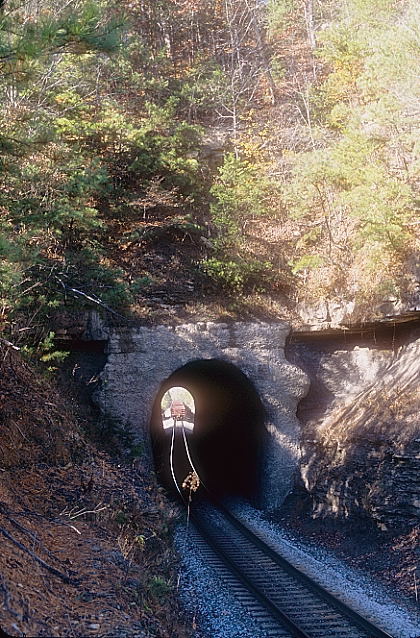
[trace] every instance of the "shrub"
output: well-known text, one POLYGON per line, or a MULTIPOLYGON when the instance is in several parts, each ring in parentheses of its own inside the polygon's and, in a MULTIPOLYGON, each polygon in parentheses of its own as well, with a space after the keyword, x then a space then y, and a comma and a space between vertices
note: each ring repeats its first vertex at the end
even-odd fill
POLYGON ((273 270, 273 266, 269 261, 261 262, 254 260, 248 262, 244 260, 226 260, 215 258, 210 258, 201 262, 201 269, 218 287, 227 292, 239 294, 252 291, 257 291, 261 292, 266 289, 268 283, 271 283, 274 275, 273 270))

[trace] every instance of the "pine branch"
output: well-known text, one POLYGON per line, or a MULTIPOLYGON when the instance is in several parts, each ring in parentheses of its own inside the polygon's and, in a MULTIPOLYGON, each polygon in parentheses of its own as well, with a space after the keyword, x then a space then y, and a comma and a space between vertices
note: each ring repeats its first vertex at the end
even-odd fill
POLYGON ((67 584, 70 584, 76 586, 79 584, 74 580, 62 572, 48 564, 25 546, 14 538, 8 531, 1 527, 0 528, 0 533, 4 536, 15 545, 22 551, 30 555, 32 559, 39 563, 42 567, 54 575, 62 580, 67 584))
POLYGON ((58 277, 56 277, 57 281, 61 284, 64 289, 72 292, 76 295, 81 296, 94 303, 102 307, 113 315, 123 319, 127 321, 131 321, 128 318, 114 310, 97 297, 93 297, 90 295, 84 292, 69 286, 58 277))

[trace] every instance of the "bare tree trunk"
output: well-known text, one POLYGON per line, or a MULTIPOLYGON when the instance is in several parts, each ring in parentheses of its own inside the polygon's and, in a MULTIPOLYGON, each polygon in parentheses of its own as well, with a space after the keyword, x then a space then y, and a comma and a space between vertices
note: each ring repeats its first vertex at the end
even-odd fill
POLYGON ((241 78, 241 60, 237 27, 236 27, 234 19, 236 17, 234 9, 232 5, 232 0, 225 0, 225 7, 226 21, 228 29, 230 42, 230 82, 231 104, 232 128, 232 134, 235 156, 239 158, 239 152, 237 143, 238 137, 238 114, 237 110, 238 94, 237 80, 241 78))
POLYGON ((266 75, 270 91, 270 96, 272 105, 275 105, 276 101, 276 86, 271 72, 270 65, 266 50, 266 44, 264 40, 262 29, 258 19, 258 14, 259 8, 256 3, 252 8, 249 4, 249 0, 245 0, 246 5, 249 9, 252 21, 254 33, 260 57, 263 63, 264 71, 265 75, 266 75))
POLYGON ((261 10, 257 0, 224 0, 225 26, 224 41, 221 48, 223 52, 223 66, 230 79, 229 85, 230 103, 223 106, 228 114, 223 116, 232 120, 232 133, 235 155, 238 156, 239 120, 241 111, 251 106, 258 89, 262 75, 267 77, 271 100, 275 104, 275 84, 271 74, 269 61, 266 51, 263 29, 258 19, 261 10))
POLYGON ((304 6, 305 20, 307 29, 308 37, 310 45, 313 50, 317 47, 316 40, 314 21, 313 0, 304 0, 304 6))

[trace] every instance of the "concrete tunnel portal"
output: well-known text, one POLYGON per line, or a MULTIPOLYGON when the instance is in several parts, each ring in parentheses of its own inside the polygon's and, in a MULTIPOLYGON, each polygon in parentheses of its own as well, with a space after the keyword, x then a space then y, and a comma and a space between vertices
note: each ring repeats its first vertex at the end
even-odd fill
POLYGON ((220 490, 224 484, 232 491, 249 492, 257 485, 256 503, 261 509, 270 510, 280 506, 294 485, 300 456, 300 425, 296 416, 297 403, 306 393, 310 382, 305 373, 286 359, 284 349, 290 326, 284 322, 241 322, 229 323, 208 321, 176 325, 140 326, 126 329, 116 328, 107 332, 106 363, 100 375, 101 382, 95 396, 102 412, 126 424, 136 436, 136 441, 144 446, 147 464, 153 465, 153 451, 160 480, 166 484, 164 458, 170 456, 165 447, 158 406, 164 391, 171 385, 187 386, 195 396, 197 407, 197 426, 193 438, 199 452, 202 471, 220 490), (212 437, 206 435, 206 402, 214 416, 212 437), (250 432, 244 425, 253 421, 246 415, 246 409, 256 417, 250 432), (200 366, 213 366, 220 371, 214 374, 200 366), (229 361, 239 378, 226 371, 229 361), (227 404, 221 412, 214 410, 218 403, 227 404), (215 399, 207 399, 208 390, 215 399), (237 393, 244 401, 235 400, 237 393), (249 451, 256 440, 256 449, 249 451), (226 426, 216 427, 221 421, 226 426))
MULTIPOLYGON (((174 477, 180 489, 187 476, 195 469, 199 477, 202 491, 204 486, 213 496, 236 495, 252 498, 258 493, 261 455, 263 443, 265 414, 262 402, 252 381, 234 364, 218 359, 200 359, 191 361, 174 371, 161 385, 153 403, 150 425, 150 431, 155 468, 160 483, 172 494, 176 493, 174 477), (185 389, 194 399, 195 415, 186 419, 194 424, 184 428, 184 433, 178 428, 170 425, 170 419, 163 416, 162 407, 167 399, 169 391, 175 388, 185 389), (172 466, 170 462, 171 452, 173 461, 172 466)), ((167 412, 169 418, 170 408, 167 412)))

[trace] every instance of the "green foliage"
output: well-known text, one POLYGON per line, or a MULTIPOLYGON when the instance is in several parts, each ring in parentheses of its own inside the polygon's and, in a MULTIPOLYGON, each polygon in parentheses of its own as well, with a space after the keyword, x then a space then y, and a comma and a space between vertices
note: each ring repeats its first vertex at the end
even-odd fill
MULTIPOLYGON (((40 341, 34 352, 42 352, 46 346, 44 336, 36 328, 36 323, 46 320, 51 310, 58 305, 63 297, 58 280, 67 269, 65 254, 68 250, 78 251, 91 240, 91 233, 99 232, 103 225, 96 203, 109 189, 109 177, 102 157, 88 152, 79 145, 81 121, 91 109, 84 104, 84 94, 71 85, 71 74, 77 67, 81 54, 95 56, 100 52, 118 50, 121 33, 121 21, 107 13, 106 3, 85 1, 59 9, 45 0, 33 16, 29 7, 10 1, 6 11, 0 17, 0 62, 4 73, 0 81, 0 93, 4 105, 0 111, 3 126, 0 150, 2 172, 0 176, 2 312, 10 326, 25 326, 24 336, 40 341)), ((58 361, 59 355, 50 349, 42 355, 44 361, 58 361)))
POLYGON ((323 258, 319 255, 313 254, 311 255, 307 254, 303 254, 300 258, 296 260, 291 262, 292 272, 293 274, 297 274, 302 271, 306 270, 320 267, 323 263, 323 258))
POLYGON ((214 117, 214 111, 221 108, 223 104, 228 101, 229 80, 223 68, 213 59, 199 59, 187 72, 179 88, 180 105, 185 115, 194 120, 201 119, 207 117, 214 117))
POLYGON ((146 537, 142 534, 134 536, 134 540, 137 546, 140 550, 140 551, 144 551, 146 544, 146 537))
POLYGON ((226 258, 222 259, 213 257, 202 261, 200 265, 203 272, 221 289, 229 293, 240 294, 248 292, 261 292, 266 289, 273 278, 273 267, 269 261, 262 262, 254 260, 247 260, 243 259, 234 261, 226 258))
POLYGON ((145 276, 143 277, 137 278, 132 282, 130 286, 130 290, 133 295, 136 295, 137 293, 144 292, 153 282, 153 281, 149 276, 145 276))
POLYGON ((199 190, 198 175, 198 161, 189 154, 198 146, 202 132, 199 127, 177 119, 176 114, 178 103, 178 98, 172 97, 162 105, 149 102, 145 104, 147 115, 136 128, 132 128, 127 144, 131 144, 134 158, 128 169, 133 173, 140 173, 145 179, 152 179, 158 174, 163 180, 165 188, 170 189, 174 187, 181 189, 185 194, 191 194, 199 190))
POLYGON ((124 526, 128 521, 128 515, 124 512, 120 510, 121 511, 116 512, 115 517, 115 522, 120 526, 124 526))
MULTIPOLYGON (((171 80, 172 67, 163 53, 153 65, 146 45, 140 45, 132 26, 115 6, 107 1, 81 0, 58 9, 48 0, 40 0, 39 9, 31 16, 31 8, 9 0, 8 11, 0 15, 0 60, 4 73, 0 83, 2 133, 0 137, 0 258, 1 328, 11 331, 25 327, 18 337, 36 341, 45 338, 36 328, 38 322, 47 324, 53 311, 61 304, 90 305, 89 297, 116 309, 126 308, 132 303, 137 292, 148 285, 146 280, 135 281, 107 258, 110 242, 110 223, 133 219, 135 208, 130 208, 130 199, 149 198, 151 209, 161 206, 176 207, 183 201, 189 206, 202 195, 203 185, 196 155, 202 132, 200 127, 184 119, 181 114, 185 106, 185 83, 171 80), (86 294, 72 293, 72 287, 86 294)), ((181 214, 166 227, 184 237, 197 231, 198 226, 181 214)))
POLYGON ((54 349, 55 347, 54 340, 55 334, 52 330, 48 334, 41 342, 38 349, 42 353, 39 360, 45 363, 54 361, 59 362, 63 361, 68 355, 69 353, 65 351, 59 351, 54 349))
POLYGON ((61 10, 45 1, 43 9, 31 16, 20 10, 22 6, 12 0, 8 4, 8 11, 0 16, 0 61, 10 73, 15 73, 18 78, 27 79, 23 74, 37 72, 44 58, 52 53, 66 51, 79 54, 97 50, 109 53, 116 50, 121 44, 121 20, 104 19, 104 4, 87 0, 78 4, 76 9, 73 4, 68 4, 61 10))
POLYGON ((319 36, 318 56, 328 65, 324 81, 313 93, 314 116, 325 131, 323 148, 291 154, 292 175, 283 191, 283 201, 291 219, 299 225, 301 239, 295 244, 295 257, 290 261, 294 274, 305 273, 306 285, 320 286, 318 271, 321 267, 325 281, 331 276, 330 286, 345 285, 344 276, 358 278, 354 288, 370 296, 397 288, 406 257, 414 248, 417 192, 414 174, 419 172, 414 139, 416 126, 412 114, 413 97, 419 91, 412 84, 414 67, 419 61, 417 44, 417 62, 414 52, 412 13, 413 3, 408 1, 402 9, 389 0, 352 0, 319 36), (316 229, 316 244, 308 235, 316 229), (341 285, 337 281, 337 271, 341 271, 341 285))
POLYGON ((270 70, 273 77, 274 81, 279 82, 284 79, 286 73, 286 69, 284 63, 281 58, 272 55, 270 66, 270 70))
POLYGON ((383 154, 383 149, 373 140, 359 133, 350 130, 328 151, 316 151, 301 155, 296 165, 295 176, 285 194, 290 212, 297 218, 328 220, 344 213, 356 221, 353 232, 353 244, 356 249, 367 249, 368 245, 380 245, 384 251, 403 251, 409 238, 407 225, 414 214, 415 206, 415 195, 410 185, 394 177, 389 173, 383 154))
POLYGON ((148 584, 148 591, 151 596, 160 600, 161 600, 168 596, 172 589, 171 584, 164 578, 160 576, 153 576, 150 580, 148 584))
POLYGON ((255 164, 250 161, 237 158, 233 153, 227 153, 224 158, 224 162, 218 171, 218 177, 211 187, 210 192, 214 199, 210 207, 212 219, 218 231, 217 246, 224 251, 239 244, 241 235, 248 220, 267 214, 271 193, 270 185, 263 172, 262 167, 255 164))
POLYGON ((50 364, 46 366, 46 371, 50 373, 57 371, 57 365, 64 361, 68 356, 70 352, 55 349, 55 342, 54 344, 55 333, 51 330, 37 345, 36 347, 32 346, 23 346, 21 349, 21 354, 26 357, 37 360, 43 364, 50 364))
POLYGON ((269 209, 273 194, 273 187, 265 176, 265 167, 250 160, 237 158, 233 153, 227 153, 224 158, 224 163, 218 170, 218 175, 210 190, 213 200, 210 206, 210 213, 217 235, 213 243, 216 254, 202 261, 200 267, 207 277, 222 290, 234 294, 262 291, 268 288, 273 280, 273 270, 270 262, 251 259, 243 248, 246 226, 249 221, 269 215, 269 209))
POLYGON ((151 268, 132 268, 131 257, 137 251, 139 261, 159 244, 179 253, 183 242, 192 249, 184 251, 222 291, 241 294, 275 286, 274 263, 290 267, 299 285, 338 289, 349 272, 354 281, 369 280, 379 290, 398 288, 407 253, 414 250, 419 167, 417 105, 420 94, 416 77, 419 61, 417 2, 396 3, 390 0, 350 0, 343 5, 333 0, 314 4, 315 51, 306 50, 309 17, 296 0, 273 0, 261 4, 256 22, 248 11, 233 11, 229 22, 224 9, 241 7, 239 0, 229 0, 228 5, 198 0, 192 13, 184 3, 155 2, 143 13, 132 2, 120 7, 106 0, 83 0, 58 6, 50 0, 39 0, 35 5, 9 0, 0 17, 0 326, 49 362, 58 361, 51 350, 43 351, 52 316, 64 305, 103 305, 124 311, 162 277, 151 268), (225 152, 220 166, 220 148, 208 159, 202 151, 203 132, 233 133, 235 153, 225 152), (267 97, 275 80, 292 88, 278 109, 267 108, 267 97), (257 227, 277 226, 284 220, 284 235, 278 246, 258 235, 257 227), (242 38, 240 47, 232 46, 232 36, 242 38))
POLYGON ((269 0, 268 7, 268 28, 271 38, 279 37, 286 28, 290 26, 295 18, 294 12, 296 11, 296 0, 269 0))

